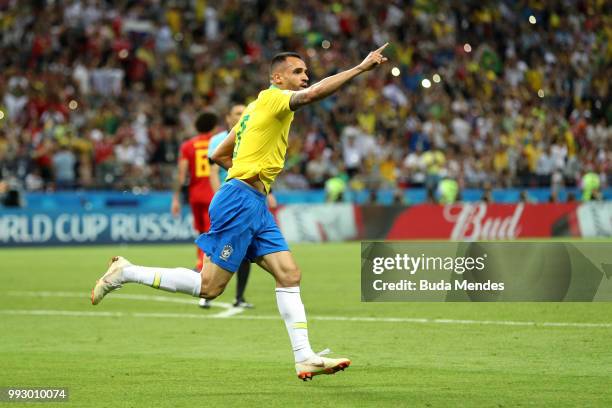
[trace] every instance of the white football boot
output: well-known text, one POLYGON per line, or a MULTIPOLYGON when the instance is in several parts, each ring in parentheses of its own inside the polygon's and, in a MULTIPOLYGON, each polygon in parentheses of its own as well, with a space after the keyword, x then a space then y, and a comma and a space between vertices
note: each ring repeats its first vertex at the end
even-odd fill
POLYGON ((121 287, 123 282, 123 268, 132 265, 128 260, 120 256, 114 256, 111 260, 108 268, 106 272, 96 283, 91 293, 91 301, 93 305, 97 305, 108 293, 121 287))
POLYGON ((338 359, 322 357, 323 354, 327 354, 331 351, 327 349, 315 355, 304 361, 295 364, 296 371, 298 378, 304 381, 311 380, 314 376, 324 374, 334 374, 339 371, 343 371, 350 366, 351 362, 348 358, 336 358, 338 359))
POLYGON ((206 309, 210 309, 212 301, 208 300, 204 298, 200 298, 198 303, 200 308, 206 309))

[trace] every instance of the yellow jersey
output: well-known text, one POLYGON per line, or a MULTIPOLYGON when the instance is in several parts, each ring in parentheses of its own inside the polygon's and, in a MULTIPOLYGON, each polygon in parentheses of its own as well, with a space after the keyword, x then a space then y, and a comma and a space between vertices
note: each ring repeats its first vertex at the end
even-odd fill
POLYGON ((233 129, 236 135, 232 166, 228 172, 227 180, 234 178, 239 179, 249 179, 257 175, 269 193, 271 185, 284 166, 288 140, 289 129, 295 113, 289 108, 289 101, 293 91, 280 89, 274 86, 269 88, 260 92, 257 99, 249 104, 244 111, 239 121, 233 129))

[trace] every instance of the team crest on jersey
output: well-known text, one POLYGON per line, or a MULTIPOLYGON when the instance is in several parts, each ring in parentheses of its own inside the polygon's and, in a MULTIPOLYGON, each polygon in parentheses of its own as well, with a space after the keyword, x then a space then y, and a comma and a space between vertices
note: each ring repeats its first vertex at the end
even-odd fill
POLYGON ((228 244, 223 247, 220 257, 224 260, 227 261, 233 251, 233 249, 231 245, 228 244))

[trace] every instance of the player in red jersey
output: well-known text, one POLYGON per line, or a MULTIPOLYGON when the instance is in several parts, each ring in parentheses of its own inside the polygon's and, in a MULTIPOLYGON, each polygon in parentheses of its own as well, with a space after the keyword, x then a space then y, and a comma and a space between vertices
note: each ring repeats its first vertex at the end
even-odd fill
MULTIPOLYGON (((211 112, 203 112, 196 119, 195 126, 199 134, 183 143, 180 148, 178 166, 178 175, 174 187, 174 192, 172 200, 171 211, 174 216, 178 216, 181 210, 180 193, 189 172, 189 186, 188 193, 194 221, 194 229, 200 234, 207 232, 210 226, 208 208, 214 195, 210 182, 210 164, 208 154, 209 143, 218 119, 217 115, 211 112)), ((197 246, 197 262, 196 271, 200 271, 203 265, 203 253, 197 246)))

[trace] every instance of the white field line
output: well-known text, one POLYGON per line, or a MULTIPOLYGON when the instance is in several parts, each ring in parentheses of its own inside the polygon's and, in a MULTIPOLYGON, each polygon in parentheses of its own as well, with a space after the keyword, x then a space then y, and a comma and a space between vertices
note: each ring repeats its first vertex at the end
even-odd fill
MULTIPOLYGON (((231 306, 224 311, 218 313, 213 317, 220 318, 226 318, 230 317, 235 316, 243 312, 246 309, 239 307, 234 307, 230 305, 231 306)), ((212 303, 213 307, 214 305, 214 300, 212 303)))
MULTIPOLYGON (((65 310, 53 310, 43 309, 29 310, 25 309, 13 310, 0 310, 0 314, 9 315, 54 316, 93 317, 120 317, 182 319, 210 319, 229 318, 241 320, 277 320, 281 318, 276 315, 263 315, 239 314, 244 310, 230 307, 217 314, 194 313, 116 312, 65 310)), ((357 317, 335 316, 309 316, 309 320, 351 322, 389 323, 440 324, 499 326, 549 327, 608 328, 612 328, 612 323, 538 322, 503 320, 474 320, 452 319, 436 319, 401 317, 357 317)), ((114 294, 114 298, 120 296, 124 299, 135 300, 145 300, 193 304, 193 300, 181 299, 175 299, 165 296, 125 295, 114 294)), ((43 297, 74 297, 87 298, 83 294, 73 292, 9 292, 14 296, 30 296, 34 294, 38 296, 43 293, 43 297)))
MULTIPOLYGON (((540 322, 518 321, 476 320, 411 318, 390 318, 327 316, 309 316, 309 320, 328 321, 336 321, 398 323, 443 324, 470 325, 491 325, 514 326, 543 327, 568 327, 591 328, 612 328, 612 323, 584 323, 562 322, 540 322)), ((212 319, 230 317, 240 320, 277 320, 281 317, 274 315, 223 315, 217 314, 213 315, 186 313, 109 312, 90 311, 44 310, 0 310, 0 314, 13 315, 47 315, 89 317, 126 317, 149 318, 174 318, 197 319, 212 319)))
MULTIPOLYGON (((127 300, 149 301, 173 303, 197 305, 197 299, 177 296, 175 297, 152 295, 145 295, 127 294, 113 293, 111 298, 115 298, 127 300)), ((71 298, 80 298, 89 300, 89 294, 80 292, 63 292, 41 291, 11 291, 7 293, 9 296, 22 297, 48 297, 71 298)), ((221 318, 234 316, 243 312, 244 308, 234 308, 230 303, 215 301, 211 303, 211 307, 218 307, 224 310, 212 316, 221 318)))

